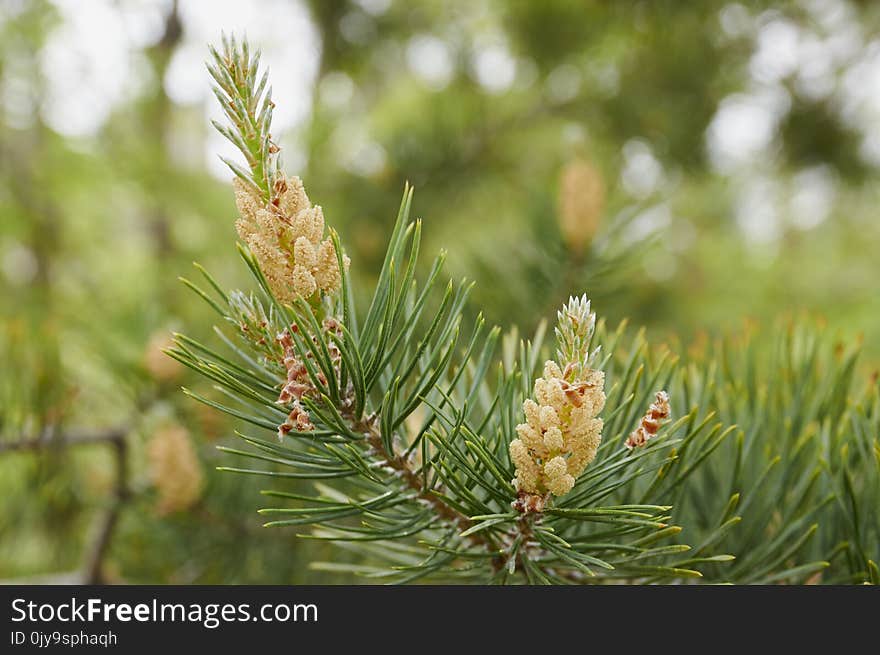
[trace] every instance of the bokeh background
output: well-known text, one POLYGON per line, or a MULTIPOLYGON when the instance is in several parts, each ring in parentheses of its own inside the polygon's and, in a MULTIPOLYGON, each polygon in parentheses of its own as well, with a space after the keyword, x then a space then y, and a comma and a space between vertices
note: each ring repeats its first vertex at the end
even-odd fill
POLYGON ((0 18, 0 580, 214 583, 345 582, 307 567, 311 560, 341 557, 288 532, 261 529, 259 480, 218 473, 213 467, 231 462, 214 447, 234 440, 230 421, 184 397, 181 385, 210 396, 212 389, 160 353, 175 329, 208 339, 214 317, 176 278, 191 275, 198 260, 229 288, 251 284, 235 252, 230 175, 217 156, 233 154, 208 122, 218 116, 203 61, 222 30, 248 35, 272 70, 278 137, 288 173, 297 173, 343 238, 357 283, 366 291, 374 281, 405 180, 416 185, 414 209, 424 220, 424 251, 448 250, 450 273, 477 280, 470 311, 483 311, 489 321, 527 334, 573 292, 588 292, 601 316, 645 325, 652 340, 678 336, 684 344, 740 329, 745 321, 771 331, 781 317, 815 316, 848 340, 864 338, 868 369, 880 362, 880 4, 850 0, 767 2, 411 0, 2 0, 0 18))

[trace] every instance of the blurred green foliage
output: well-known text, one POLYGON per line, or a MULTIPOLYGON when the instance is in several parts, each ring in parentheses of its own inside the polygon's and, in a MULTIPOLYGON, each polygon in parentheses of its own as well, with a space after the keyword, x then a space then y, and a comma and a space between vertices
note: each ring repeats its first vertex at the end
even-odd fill
MULTIPOLYGON (((627 317, 659 342, 674 334, 683 343, 736 329, 748 316, 769 344, 776 315, 818 315, 845 341, 864 338, 863 377, 880 362, 880 223, 876 219, 876 117, 880 101, 870 95, 871 72, 879 67, 880 13, 874 3, 812 0, 781 2, 503 2, 289 1, 305 8, 321 44, 305 120, 279 139, 288 163, 338 230, 352 259, 352 275, 363 291, 374 284, 404 180, 415 184, 427 253, 446 247, 452 274, 477 280, 469 311, 483 311, 489 322, 529 332, 571 293, 587 292, 610 324, 627 317), (560 229, 559 174, 575 157, 590 162, 604 179, 605 197, 600 227, 581 252, 573 252, 560 229), (765 113, 730 113, 744 103, 765 113), (740 157, 734 145, 759 144, 740 157)), ((135 91, 118 101, 93 133, 72 137, 46 118, 54 95, 44 53, 71 17, 48 0, 4 3, 0 13, 0 439, 7 442, 52 431, 122 428, 130 432, 129 485, 132 489, 105 563, 106 579, 135 582, 324 582, 304 564, 319 558, 315 547, 291 537, 261 538, 260 520, 253 512, 259 481, 215 473, 215 445, 232 440, 233 425, 184 400, 179 386, 212 392, 187 372, 149 364, 162 336, 184 325, 209 327, 212 317, 177 280, 197 259, 227 286, 248 284, 233 247, 235 213, 229 184, 210 175, 203 156, 210 128, 201 104, 177 105, 168 92, 169 70, 194 28, 191 2, 138 1, 161 15, 154 37, 136 42, 135 91), (189 511, 159 516, 146 451, 157 428, 168 423, 186 426, 207 481, 201 497, 189 511)), ((0 455, 0 578, 56 574, 81 567, 116 473, 107 448, 94 446, 0 455)), ((253 19, 271 25, 279 3, 265 3, 253 19)), ((285 70, 272 70, 276 86, 294 83, 285 70)), ((200 60, 182 60, 202 72, 199 84, 209 86, 200 60)))

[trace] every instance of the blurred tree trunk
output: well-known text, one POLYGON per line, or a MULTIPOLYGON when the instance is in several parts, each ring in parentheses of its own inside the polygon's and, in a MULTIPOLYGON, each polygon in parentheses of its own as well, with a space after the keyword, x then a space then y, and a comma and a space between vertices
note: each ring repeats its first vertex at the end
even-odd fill
POLYGON ((155 76, 154 92, 147 102, 145 108, 145 124, 147 140, 157 145, 157 151, 160 156, 157 165, 159 174, 148 177, 147 191, 153 202, 149 224, 156 253, 160 260, 165 260, 174 253, 175 247, 170 227, 169 214, 162 187, 164 180, 171 179, 174 174, 174 166, 168 154, 168 145, 170 137, 169 128, 173 111, 173 103, 165 91, 164 79, 174 52, 183 35, 183 30, 178 10, 178 1, 174 0, 165 21, 162 38, 147 51, 155 76))

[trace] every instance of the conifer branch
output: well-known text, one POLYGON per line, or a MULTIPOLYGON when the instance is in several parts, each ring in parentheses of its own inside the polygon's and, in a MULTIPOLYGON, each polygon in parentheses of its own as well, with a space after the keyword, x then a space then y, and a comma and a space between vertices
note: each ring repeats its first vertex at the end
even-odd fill
MULTIPOLYGON (((855 403, 849 401, 853 362, 831 366, 832 379, 811 370, 817 354, 790 348, 768 376, 784 381, 769 394, 757 386, 754 351, 725 352, 682 364, 672 349, 661 351, 622 326, 612 331, 596 317, 586 296, 574 297, 557 313, 556 358, 541 365, 543 330, 530 341, 506 340, 503 365, 494 358, 500 330, 485 331, 482 318, 467 326, 463 317, 471 284, 441 283, 442 253, 424 280, 417 275, 421 225, 409 219, 413 191, 406 187, 367 313, 359 315, 339 235, 332 229, 325 240, 323 212, 309 201, 300 180, 283 176, 268 132, 272 113, 265 74, 257 84, 258 55, 250 55, 247 44, 224 39, 222 56, 213 51, 212 74, 231 126, 220 130, 241 150, 249 168, 235 166, 241 256, 256 282, 256 293, 227 292, 201 268, 208 290, 186 281, 238 335, 218 330, 225 351, 180 335, 168 353, 213 382, 225 398, 219 401, 188 391, 195 398, 273 436, 269 440, 240 431, 247 448, 220 447, 230 455, 254 463, 220 468, 274 480, 310 480, 316 493, 302 493, 299 487, 266 489, 264 495, 288 504, 259 509, 275 527, 312 526, 306 538, 328 540, 362 555, 348 571, 382 581, 408 582, 417 580, 552 583, 680 581, 701 578, 750 582, 801 581, 834 565, 846 581, 876 579, 878 519, 867 511, 863 499, 880 487, 878 476, 863 464, 875 455, 880 402, 874 395, 855 403), (815 522, 832 502, 844 507, 846 544, 830 542, 815 522), (768 449, 757 443, 767 429, 780 436, 780 455, 766 460, 768 449), (767 517, 778 513, 780 525, 768 525, 767 517), (805 431, 822 429, 823 441, 805 431)), ((339 563, 315 563, 324 570, 346 570, 339 563)))
POLYGON ((117 442, 125 438, 125 431, 116 429, 99 432, 88 432, 66 431, 57 434, 54 430, 45 430, 35 437, 25 437, 16 439, 6 438, 0 439, 0 453, 22 451, 39 451, 49 447, 56 446, 60 447, 117 442))

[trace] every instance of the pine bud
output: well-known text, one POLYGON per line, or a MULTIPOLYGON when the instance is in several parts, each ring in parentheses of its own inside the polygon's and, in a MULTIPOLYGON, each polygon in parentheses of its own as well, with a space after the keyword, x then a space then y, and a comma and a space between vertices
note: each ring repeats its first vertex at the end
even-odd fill
MULTIPOLYGON (((276 403, 291 408, 288 417, 278 428, 279 441, 292 431, 305 432, 315 430, 310 415, 303 402, 304 399, 317 397, 318 393, 308 372, 307 366, 300 358, 295 347, 291 331, 295 332, 296 325, 279 333, 276 339, 283 351, 282 363, 287 372, 286 380, 282 387, 276 403)), ((342 335, 341 325, 334 318, 325 318, 322 325, 323 337, 327 343, 331 333, 338 337, 342 335)), ((338 375, 341 358, 341 354, 336 344, 328 343, 327 350, 337 375, 338 375)), ((320 371, 317 377, 322 384, 328 382, 320 371)), ((317 344, 319 337, 313 335, 309 337, 317 344)))
POLYGON ((568 302, 557 314, 557 325, 555 329, 555 334, 557 342, 557 360, 565 363, 563 377, 570 379, 578 378, 591 369, 592 365, 598 356, 600 349, 590 350, 596 322, 596 315, 591 310, 591 303, 585 294, 579 298, 570 297, 568 302))
POLYGON ((655 396, 655 400, 651 405, 646 413, 642 418, 638 426, 628 437, 625 443, 626 448, 631 449, 644 446, 652 438, 657 434, 662 421, 668 418, 670 414, 670 410, 668 394, 664 391, 658 391, 655 396))

